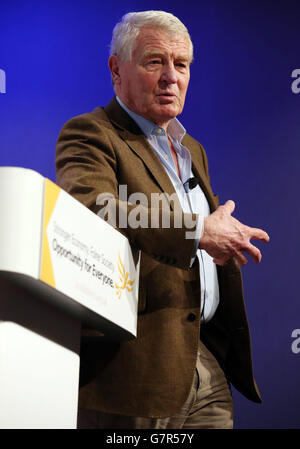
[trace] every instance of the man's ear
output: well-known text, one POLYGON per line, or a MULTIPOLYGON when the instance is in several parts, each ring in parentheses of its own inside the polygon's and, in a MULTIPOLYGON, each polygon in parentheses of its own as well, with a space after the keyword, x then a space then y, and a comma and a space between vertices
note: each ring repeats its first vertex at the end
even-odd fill
POLYGON ((114 85, 120 85, 121 81, 120 73, 119 70, 120 66, 120 62, 119 58, 115 55, 109 56, 108 65, 111 72, 112 81, 114 85))

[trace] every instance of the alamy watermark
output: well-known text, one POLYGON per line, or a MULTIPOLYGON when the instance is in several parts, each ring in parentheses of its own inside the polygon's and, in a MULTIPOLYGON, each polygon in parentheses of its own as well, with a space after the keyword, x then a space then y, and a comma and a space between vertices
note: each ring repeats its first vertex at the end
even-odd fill
POLYGON ((292 332, 291 337, 294 339, 291 345, 291 349, 294 354, 296 354, 300 353, 300 329, 294 329, 292 332))
POLYGON ((0 93, 6 93, 6 74, 4 70, 0 69, 0 93))
POLYGON ((166 192, 160 193, 151 193, 150 198, 141 192, 137 192, 127 195, 127 185, 119 185, 118 200, 110 193, 102 193, 97 196, 96 204, 101 207, 97 214, 114 227, 136 229, 141 228, 145 229, 149 228, 153 229, 164 228, 186 228, 185 239, 196 239, 200 237, 197 225, 197 215, 190 213, 183 213, 177 195, 174 193, 170 195, 166 192))
POLYGON ((294 69, 292 72, 291 77, 296 79, 292 82, 291 86, 291 89, 294 94, 296 94, 300 93, 300 69, 294 69))

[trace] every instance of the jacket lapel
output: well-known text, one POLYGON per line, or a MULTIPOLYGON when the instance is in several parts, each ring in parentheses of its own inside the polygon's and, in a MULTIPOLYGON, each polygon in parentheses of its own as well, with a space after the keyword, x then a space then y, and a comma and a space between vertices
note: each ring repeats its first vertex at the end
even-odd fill
POLYGON ((214 195, 210 185, 209 179, 205 171, 204 166, 202 162, 203 161, 201 151, 198 142, 197 144, 188 140, 188 136, 184 138, 182 143, 188 148, 191 154, 192 162, 192 170, 194 174, 199 180, 200 185, 206 197, 210 207, 211 213, 217 208, 218 204, 216 199, 216 195, 214 195))
POLYGON ((117 102, 116 97, 105 107, 105 111, 110 119, 118 129, 120 137, 124 140, 135 153, 141 158, 153 177, 154 177, 161 190, 169 195, 175 194, 175 191, 173 185, 170 179, 166 174, 165 170, 159 158, 138 126, 117 102))

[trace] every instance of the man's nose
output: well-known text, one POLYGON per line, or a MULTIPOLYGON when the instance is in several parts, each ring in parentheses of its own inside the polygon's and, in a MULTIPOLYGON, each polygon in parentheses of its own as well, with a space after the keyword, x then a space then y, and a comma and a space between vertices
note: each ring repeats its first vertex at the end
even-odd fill
POLYGON ((164 65, 163 70, 161 76, 161 81, 166 82, 169 84, 171 84, 176 83, 178 79, 176 70, 173 64, 169 63, 171 64, 168 64, 164 65))

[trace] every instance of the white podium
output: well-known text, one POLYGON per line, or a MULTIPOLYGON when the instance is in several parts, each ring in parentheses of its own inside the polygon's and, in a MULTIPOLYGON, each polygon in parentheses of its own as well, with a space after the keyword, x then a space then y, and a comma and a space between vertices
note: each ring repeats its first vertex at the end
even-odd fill
POLYGON ((81 323, 101 331, 111 339, 136 338, 139 264, 134 261, 129 243, 126 238, 53 183, 32 170, 13 167, 0 167, 0 205, 1 209, 0 234, 0 429, 76 429, 79 376, 79 358, 81 323))

